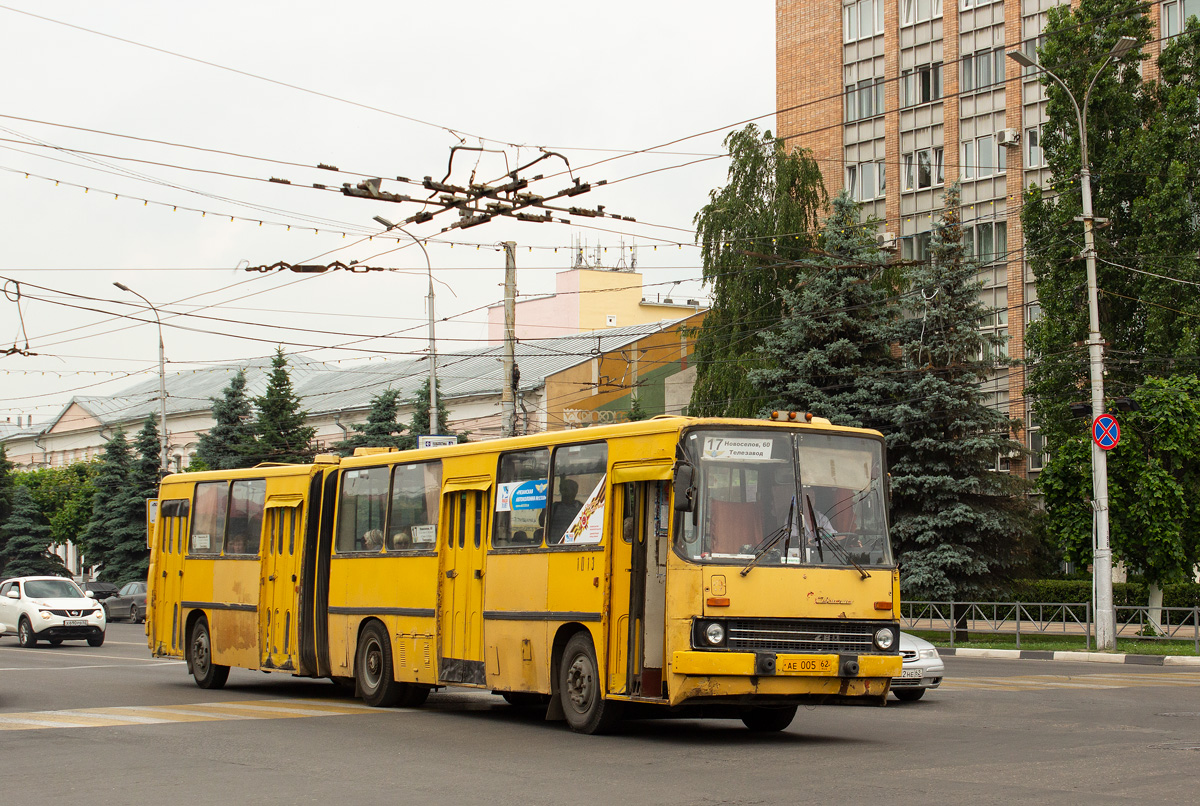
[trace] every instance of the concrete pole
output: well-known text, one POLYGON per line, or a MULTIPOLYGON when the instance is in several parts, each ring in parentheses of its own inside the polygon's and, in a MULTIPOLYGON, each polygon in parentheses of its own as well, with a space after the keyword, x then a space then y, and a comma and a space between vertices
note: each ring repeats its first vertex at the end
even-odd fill
POLYGON ((515 402, 513 385, 515 361, 515 298, 516 288, 515 241, 504 242, 505 258, 504 311, 504 377, 501 396, 503 420, 502 425, 502 436, 506 437, 515 436, 515 402))
MULTIPOLYGON (((1138 43, 1131 37, 1120 37, 1090 80, 1081 106, 1065 82, 1052 71, 1039 65, 1019 51, 1009 51, 1008 56, 1021 65, 1043 71, 1062 88, 1073 105, 1079 129, 1081 156, 1081 198, 1089 314, 1089 330, 1088 339, 1092 421, 1105 412, 1103 341, 1099 330, 1098 291, 1093 230, 1094 219, 1087 138, 1087 111, 1091 93, 1099 77, 1109 64, 1135 48, 1138 43)), ((1112 560, 1109 529, 1107 455, 1093 439, 1091 450, 1093 480, 1094 540, 1093 581, 1095 593, 1097 649, 1110 651, 1115 648, 1115 612, 1113 603, 1112 560)))

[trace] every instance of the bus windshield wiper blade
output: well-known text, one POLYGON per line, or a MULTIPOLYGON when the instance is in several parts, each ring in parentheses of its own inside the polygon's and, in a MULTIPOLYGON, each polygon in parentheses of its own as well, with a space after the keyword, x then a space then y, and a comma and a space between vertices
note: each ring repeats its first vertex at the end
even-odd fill
POLYGON ((788 518, 785 524, 769 535, 756 548, 753 557, 747 565, 741 570, 740 575, 745 576, 749 573, 750 569, 772 548, 782 539, 786 536, 790 536, 792 527, 792 515, 793 507, 789 508, 788 518))
MULTIPOLYGON (((860 573, 862 579, 870 578, 870 574, 852 558, 846 550, 835 540, 831 540, 828 545, 830 550, 838 560, 851 565, 860 573)), ((814 538, 819 552, 821 552, 824 542, 822 537, 823 527, 818 523, 810 497, 806 495, 806 502, 813 527, 814 538)), ((835 537, 834 533, 829 533, 829 537, 835 537)))

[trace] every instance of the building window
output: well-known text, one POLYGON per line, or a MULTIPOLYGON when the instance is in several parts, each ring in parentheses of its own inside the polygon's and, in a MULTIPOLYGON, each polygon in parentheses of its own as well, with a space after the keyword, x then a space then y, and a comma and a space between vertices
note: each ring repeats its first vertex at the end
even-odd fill
POLYGON ((973 8, 986 6, 994 2, 998 2, 1000 0, 959 0, 961 10, 968 10, 973 8))
POLYGON ((1040 424, 1034 413, 1030 412, 1028 416, 1026 432, 1027 445, 1030 451, 1027 468, 1031 471, 1041 471, 1049 459, 1045 441, 1040 429, 1040 424))
POLYGON ((907 190, 924 189, 944 184, 944 150, 941 146, 929 149, 924 149, 904 155, 905 183, 903 189, 907 190))
POLYGON ((1162 7, 1162 30, 1165 36, 1170 37, 1177 35, 1186 27, 1186 21, 1191 17, 1200 15, 1200 0, 1176 0, 1172 2, 1163 2, 1162 7))
POLYGON ((964 246, 967 256, 983 264, 1007 261, 1007 223, 1003 221, 997 221, 978 224, 973 226, 969 225, 963 227, 964 239, 964 246))
POLYGON ((1025 138, 1027 151, 1026 156, 1026 167, 1032 168, 1043 166, 1044 154, 1040 144, 1040 140, 1041 126, 1026 129, 1025 134, 1025 138))
POLYGON ((846 122, 852 122, 884 114, 884 79, 865 79, 854 84, 849 82, 846 86, 846 122))
POLYGON ((900 239, 901 253, 901 260, 923 262, 929 259, 930 253, 931 233, 927 231, 911 236, 907 236, 900 239))
POLYGON ((931 102, 942 98, 942 62, 919 67, 914 70, 903 71, 901 75, 902 106, 907 107, 931 102))
POLYGON ((964 179, 975 179, 988 177, 1005 171, 1007 167, 1007 155, 1006 148, 1002 147, 997 151, 995 135, 987 135, 974 139, 962 142, 962 175, 964 179))
POLYGON ((865 162, 846 166, 846 180, 845 187, 847 192, 854 200, 862 202, 873 200, 885 194, 884 162, 865 162))
POLYGON ((884 23, 884 0, 853 0, 843 5, 844 41, 848 43, 883 33, 884 23))
POLYGON ((963 56, 960 74, 960 85, 962 93, 986 89, 998 84, 1002 84, 1005 79, 1005 52, 1002 47, 963 56))
POLYGON ((942 17, 942 0, 900 0, 900 11, 901 25, 908 25, 942 17))

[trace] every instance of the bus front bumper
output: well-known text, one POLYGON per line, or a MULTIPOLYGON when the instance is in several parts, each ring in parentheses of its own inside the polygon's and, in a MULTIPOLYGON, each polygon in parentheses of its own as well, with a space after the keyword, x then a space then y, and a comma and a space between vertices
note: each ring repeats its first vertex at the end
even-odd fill
POLYGON ((740 698, 750 701, 823 701, 834 699, 872 698, 882 702, 887 696, 891 678, 899 675, 902 669, 900 655, 835 655, 755 653, 711 651, 678 651, 672 654, 670 698, 673 705, 692 701, 719 701, 740 698))

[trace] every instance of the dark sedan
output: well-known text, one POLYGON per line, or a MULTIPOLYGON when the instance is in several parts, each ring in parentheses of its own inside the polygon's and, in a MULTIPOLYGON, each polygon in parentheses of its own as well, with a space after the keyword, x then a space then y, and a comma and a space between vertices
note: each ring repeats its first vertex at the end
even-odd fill
POLYGON ((133 581, 122 586, 117 594, 103 600, 103 605, 110 619, 126 618, 135 623, 144 621, 146 610, 146 595, 147 583, 143 581, 133 581))
POLYGON ((99 601, 106 599, 118 593, 119 589, 117 585, 108 582, 98 581, 81 582, 81 586, 85 592, 91 592, 96 600, 99 601))

